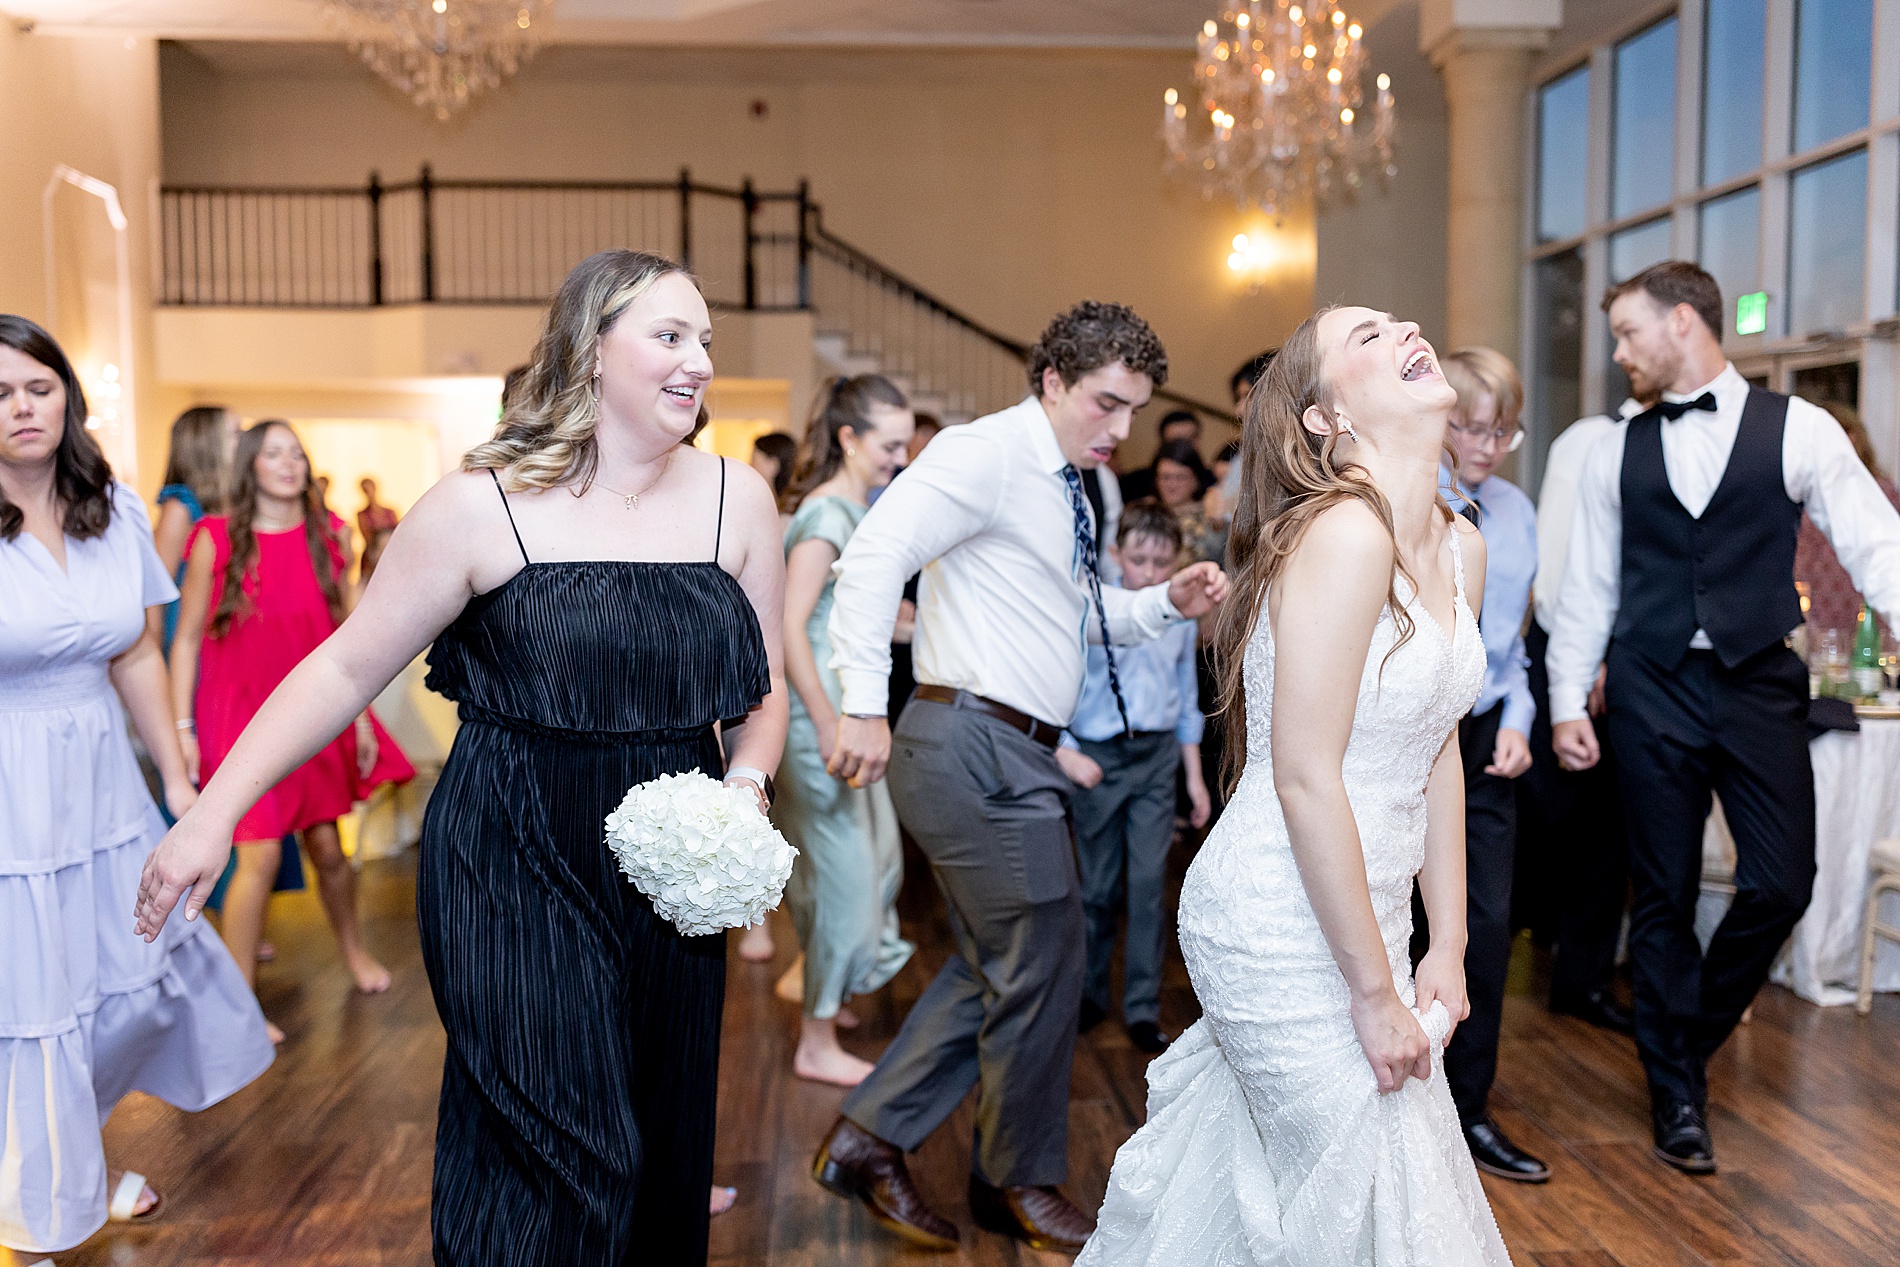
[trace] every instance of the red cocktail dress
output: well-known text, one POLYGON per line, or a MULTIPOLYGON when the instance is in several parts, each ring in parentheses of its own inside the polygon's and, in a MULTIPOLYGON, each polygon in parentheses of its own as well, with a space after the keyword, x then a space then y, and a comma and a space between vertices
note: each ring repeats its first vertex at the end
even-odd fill
MULTIPOLYGON (((268 696, 297 664, 336 629, 318 581, 302 525, 284 531, 256 533, 259 559, 243 583, 251 605, 234 618, 223 636, 206 635, 202 644, 196 700, 196 723, 201 752, 202 779, 207 782, 268 696)), ((240 822, 235 837, 238 842, 268 840, 339 818, 380 785, 414 778, 414 767, 372 714, 379 754, 367 779, 358 774, 355 726, 347 726, 337 738, 264 795, 240 822)), ((226 516, 208 516, 195 525, 191 547, 202 533, 214 542, 216 557, 210 611, 218 610, 231 549, 226 516)), ((331 516, 332 532, 326 542, 335 576, 344 576, 344 560, 335 540, 342 521, 331 516)))

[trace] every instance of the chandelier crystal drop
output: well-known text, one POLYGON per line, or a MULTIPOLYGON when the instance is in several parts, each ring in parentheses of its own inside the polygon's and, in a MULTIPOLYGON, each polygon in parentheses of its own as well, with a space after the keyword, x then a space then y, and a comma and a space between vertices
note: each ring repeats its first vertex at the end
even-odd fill
POLYGON ((1200 187, 1204 197, 1230 196, 1242 207, 1255 203, 1269 214, 1279 214, 1291 199, 1309 191, 1322 203, 1341 189, 1358 190, 1367 174, 1396 175, 1394 102, 1388 75, 1379 74, 1369 119, 1363 107, 1367 63, 1361 26, 1330 0, 1246 0, 1205 21, 1199 33, 1193 87, 1185 95, 1170 87, 1164 95, 1163 135, 1168 169, 1200 187))
POLYGON ((536 51, 553 0, 326 0, 325 13, 347 42, 378 75, 444 122, 482 91, 495 88, 515 74, 536 51))

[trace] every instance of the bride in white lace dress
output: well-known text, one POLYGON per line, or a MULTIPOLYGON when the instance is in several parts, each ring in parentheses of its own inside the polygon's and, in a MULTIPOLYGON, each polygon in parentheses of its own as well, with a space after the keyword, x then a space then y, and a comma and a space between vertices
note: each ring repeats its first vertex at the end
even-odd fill
POLYGON ((1417 326, 1365 308, 1334 308, 1308 320, 1289 339, 1253 396, 1240 459, 1247 476, 1234 527, 1234 586, 1217 640, 1229 717, 1244 717, 1244 768, 1226 811, 1190 869, 1180 898, 1180 942, 1204 1016, 1149 1068, 1149 1121, 1118 1152, 1097 1232, 1078 1260, 1082 1267, 1510 1267, 1440 1068, 1443 1045, 1465 1006, 1463 784, 1455 727, 1478 693, 1486 664, 1475 617, 1484 575, 1483 538, 1438 499, 1438 463, 1453 396, 1417 326), (1418 877, 1433 941, 1414 979, 1408 953, 1413 877, 1418 877))

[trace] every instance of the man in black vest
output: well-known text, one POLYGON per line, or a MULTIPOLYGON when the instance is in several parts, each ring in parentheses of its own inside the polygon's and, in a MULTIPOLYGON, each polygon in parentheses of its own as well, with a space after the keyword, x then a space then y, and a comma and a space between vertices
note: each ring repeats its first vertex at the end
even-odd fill
POLYGON ((1723 305, 1714 278, 1693 264, 1670 260, 1610 290, 1604 301, 1616 342, 1614 360, 1630 374, 1634 396, 1661 400, 1599 440, 1586 457, 1557 621, 1548 653, 1554 749, 1566 767, 1589 768, 1600 754, 1584 701, 1607 650, 1607 729, 1617 756, 1635 892, 1630 935, 1637 1043, 1649 1082, 1657 1158, 1692 1174, 1716 1168, 1706 1124, 1706 1062, 1732 1031, 1808 903, 1815 870, 1814 797, 1806 734, 1807 673, 1784 639, 1803 619, 1791 572, 1803 508, 1829 539, 1857 587, 1890 622, 1900 614, 1900 522, 1831 416, 1808 402, 1749 387, 1719 347, 1723 305), (1734 901, 1704 955, 1694 933, 1703 833, 1713 792, 1720 795, 1737 850, 1734 901))

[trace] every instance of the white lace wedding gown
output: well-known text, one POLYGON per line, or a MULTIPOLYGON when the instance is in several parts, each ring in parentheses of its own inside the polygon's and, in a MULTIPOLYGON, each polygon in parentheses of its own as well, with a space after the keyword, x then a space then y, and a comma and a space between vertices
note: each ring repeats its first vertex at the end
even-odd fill
MULTIPOLYGON (((1382 1096, 1350 1022, 1348 991, 1303 888, 1274 786, 1269 745, 1275 652, 1264 616, 1245 655, 1248 761, 1234 796, 1187 874, 1180 902, 1180 943, 1204 1016, 1149 1067, 1148 1122, 1118 1152, 1096 1234, 1077 1260, 1085 1267, 1511 1267, 1461 1132, 1441 1066, 1446 1017, 1436 1003, 1423 1020, 1434 1047, 1431 1077, 1382 1096)), ((1365 857, 1371 897, 1395 981, 1409 1007, 1415 1000, 1408 950, 1413 880, 1423 864, 1427 778, 1449 732, 1476 699, 1486 666, 1477 624, 1466 602, 1458 534, 1452 534, 1458 594, 1449 636, 1412 596, 1405 601, 1415 635, 1386 660, 1397 635, 1390 610, 1381 614, 1365 664, 1343 770, 1365 857)))

